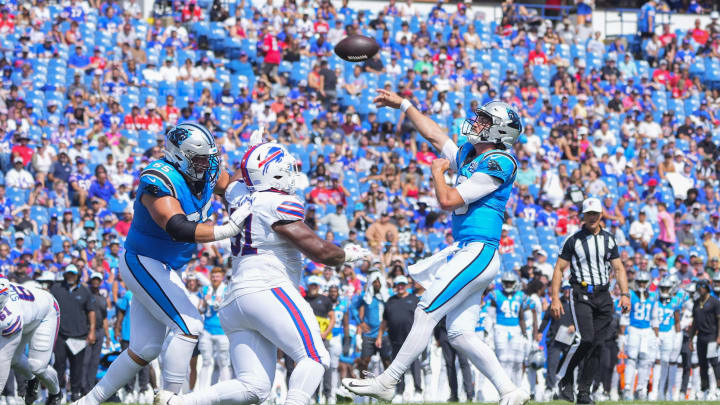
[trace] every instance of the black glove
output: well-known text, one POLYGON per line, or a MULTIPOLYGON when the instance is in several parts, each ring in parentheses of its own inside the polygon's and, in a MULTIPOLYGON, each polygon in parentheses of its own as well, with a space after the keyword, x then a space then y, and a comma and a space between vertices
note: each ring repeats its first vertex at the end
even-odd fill
POLYGON ((348 356, 350 353, 351 341, 351 337, 349 336, 344 336, 343 339, 342 347, 342 351, 344 356, 348 356))

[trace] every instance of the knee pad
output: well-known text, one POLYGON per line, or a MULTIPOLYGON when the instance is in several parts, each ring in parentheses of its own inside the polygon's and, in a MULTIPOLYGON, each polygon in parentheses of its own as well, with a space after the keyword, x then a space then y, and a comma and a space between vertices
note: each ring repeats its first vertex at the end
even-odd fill
POLYGON ((230 366, 230 363, 229 352, 220 350, 221 351, 216 354, 215 359, 219 367, 226 367, 230 366))
POLYGON ((35 375, 37 375, 41 373, 48 367, 47 363, 37 359, 29 358, 28 359, 28 363, 30 367, 31 372, 35 375))
POLYGON ((136 339, 136 340, 130 342, 129 349, 130 350, 139 357, 149 363, 160 355, 162 348, 163 342, 140 341, 136 339))
POLYGON ((318 348, 317 349, 318 355, 320 359, 320 364, 327 370, 330 366, 330 357, 329 352, 324 348, 326 347, 322 346, 318 348))

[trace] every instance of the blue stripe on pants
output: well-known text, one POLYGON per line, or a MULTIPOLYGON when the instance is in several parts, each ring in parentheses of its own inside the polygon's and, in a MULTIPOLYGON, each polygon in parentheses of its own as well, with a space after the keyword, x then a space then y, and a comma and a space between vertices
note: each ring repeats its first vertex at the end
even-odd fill
POLYGON ((191 334, 183 318, 162 289, 157 282, 139 260, 138 255, 130 253, 126 251, 125 256, 125 260, 131 273, 135 278, 140 286, 144 289, 149 296, 180 329, 186 336, 191 334))
POLYGON ((424 309, 426 313, 430 313, 436 310, 445 304, 458 294, 463 289, 481 274, 488 266, 494 257, 495 249, 484 244, 482 248, 476 257, 448 283, 448 284, 430 303, 427 308, 424 309))

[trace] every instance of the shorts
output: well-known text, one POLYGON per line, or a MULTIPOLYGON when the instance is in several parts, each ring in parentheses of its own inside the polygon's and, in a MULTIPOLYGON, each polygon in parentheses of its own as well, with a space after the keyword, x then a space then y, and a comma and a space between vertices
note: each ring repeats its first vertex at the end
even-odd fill
POLYGON ((382 360, 388 361, 392 360, 392 347, 389 340, 388 336, 383 336, 382 340, 382 344, 381 348, 377 348, 375 345, 376 338, 374 337, 363 336, 361 351, 361 355, 360 357, 365 359, 370 357, 378 352, 382 360))

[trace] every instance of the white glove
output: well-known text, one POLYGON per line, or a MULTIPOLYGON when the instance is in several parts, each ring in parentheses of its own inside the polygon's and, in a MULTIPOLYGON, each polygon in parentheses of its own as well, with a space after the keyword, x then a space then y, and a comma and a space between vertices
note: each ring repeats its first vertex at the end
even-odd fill
POLYGON ((354 244, 349 244, 344 247, 345 257, 345 262, 354 262, 371 256, 371 252, 367 249, 366 249, 354 244))
POLYGON ((221 240, 236 236, 241 232, 243 223, 250 214, 251 212, 252 200, 249 196, 245 196, 240 201, 234 211, 230 215, 226 224, 214 227, 214 232, 215 240, 221 240))

